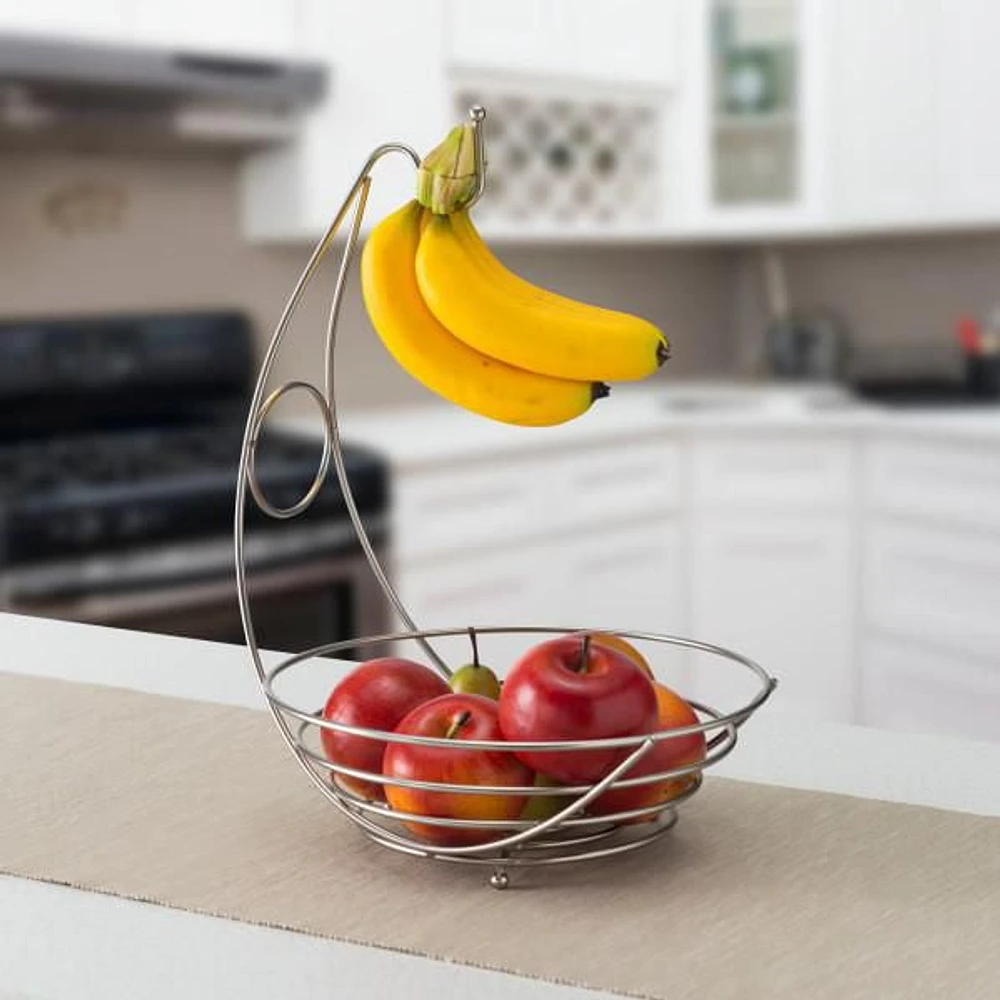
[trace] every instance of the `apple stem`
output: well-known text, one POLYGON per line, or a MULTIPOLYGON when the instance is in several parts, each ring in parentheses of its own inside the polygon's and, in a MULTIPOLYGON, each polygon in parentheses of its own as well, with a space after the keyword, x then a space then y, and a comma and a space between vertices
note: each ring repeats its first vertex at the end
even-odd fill
POLYGON ((450 725, 445 735, 445 739, 451 739, 455 737, 460 729, 466 725, 471 718, 471 712, 465 709, 450 725))
POLYGON ((473 666, 479 669, 480 665, 477 639, 474 627, 469 626, 468 631, 472 648, 473 656, 473 666))
POLYGON ((591 634, 585 633, 582 639, 580 656, 578 664, 576 668, 576 673, 581 673, 585 672, 588 664, 589 647, 591 639, 591 634))

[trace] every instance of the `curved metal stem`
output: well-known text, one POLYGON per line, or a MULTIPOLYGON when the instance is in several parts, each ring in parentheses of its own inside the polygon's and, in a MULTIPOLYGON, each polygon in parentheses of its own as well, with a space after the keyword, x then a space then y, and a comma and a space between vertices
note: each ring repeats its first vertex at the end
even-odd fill
MULTIPOLYGON (((373 168, 385 156, 396 153, 406 156, 417 168, 421 158, 410 146, 396 142, 379 145, 369 156, 327 229, 314 248, 285 305, 263 359, 251 399, 241 450, 236 489, 234 519, 234 553, 238 602, 244 633, 255 671, 263 688, 267 679, 250 607, 245 552, 245 512, 248 488, 261 509, 271 517, 286 519, 303 512, 315 497, 333 459, 352 521, 368 560, 387 596, 410 628, 415 627, 385 576, 361 523, 353 496, 348 486, 333 409, 333 336, 346 279, 357 241, 373 168), (315 389, 311 393, 320 407, 324 425, 324 448, 314 484, 298 503, 288 508, 276 508, 269 502, 256 476, 254 457, 264 417, 281 396, 292 388, 301 388, 303 383, 286 383, 264 400, 265 389, 293 316, 309 283, 313 280, 351 208, 356 205, 349 241, 340 268, 328 325, 327 350, 327 387, 323 398, 315 389)), ((269 708, 286 742, 295 751, 295 741, 286 721, 269 700, 269 708)), ((448 669, 426 641, 424 647, 438 670, 448 677, 448 669)))
MULTIPOLYGON (((385 596, 408 629, 415 630, 416 625, 381 565, 361 519, 346 471, 339 430, 334 383, 335 373, 334 357, 336 344, 337 323, 347 276, 356 251, 361 225, 371 184, 370 177, 364 176, 357 193, 357 204, 346 246, 344 250, 327 320, 325 372, 326 386, 326 398, 330 419, 330 435, 333 465, 351 522, 369 566, 385 596)), ((447 680, 453 672, 425 638, 419 644, 431 660, 435 669, 447 680)))

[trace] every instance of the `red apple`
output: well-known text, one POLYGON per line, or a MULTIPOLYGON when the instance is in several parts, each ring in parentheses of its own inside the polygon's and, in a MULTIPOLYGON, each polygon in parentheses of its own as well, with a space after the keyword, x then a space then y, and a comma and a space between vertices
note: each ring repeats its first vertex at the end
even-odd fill
MULTIPOLYGON (((652 731, 657 721, 657 702, 652 681, 634 661, 618 650, 596 643, 586 635, 555 638, 533 647, 515 664, 504 683, 500 699, 500 726, 507 741, 562 741, 624 737, 652 731)), ((517 752, 520 759, 532 769, 568 784, 596 781, 627 756, 628 748, 586 750, 517 752)))
MULTIPOLYGON (((688 789, 695 779, 693 774, 605 792, 590 804, 587 811, 596 815, 605 815, 664 804, 688 789)), ((643 777, 664 772, 703 760, 706 754, 706 742, 703 732, 662 740, 651 749, 624 775, 623 779, 643 777)), ((665 685, 658 683, 655 685, 658 707, 658 730, 666 730, 698 724, 699 720, 693 709, 681 696, 665 685)), ((636 818, 633 822, 641 822, 656 818, 656 814, 636 818)))
MULTIPOLYGON (((412 709, 449 691, 448 683, 427 667, 408 659, 390 657, 371 660, 357 667, 333 689, 324 707, 323 718, 336 722, 390 733, 412 709)), ((376 774, 380 773, 382 759, 386 744, 381 740, 323 729, 320 735, 325 755, 331 762, 376 774)), ((371 799, 384 799, 381 785, 337 774, 336 781, 350 790, 371 799)))
MULTIPOLYGON (((450 694, 421 705, 408 714, 396 729, 396 733, 452 739, 455 746, 429 746, 388 743, 382 766, 385 777, 474 786, 530 787, 535 775, 510 752, 461 747, 464 740, 502 740, 496 701, 480 695, 450 694)), ((400 811, 433 817, 491 821, 518 819, 528 796, 519 795, 440 792, 389 785, 384 786, 389 805, 400 811)), ((429 842, 442 845, 465 845, 481 843, 497 838, 501 831, 452 828, 409 821, 405 825, 416 835, 429 842)))

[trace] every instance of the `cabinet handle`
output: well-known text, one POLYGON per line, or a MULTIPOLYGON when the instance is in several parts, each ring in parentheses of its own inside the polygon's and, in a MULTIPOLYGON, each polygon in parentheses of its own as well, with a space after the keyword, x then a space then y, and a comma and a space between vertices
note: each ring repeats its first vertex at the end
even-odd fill
POLYGON ((933 576, 936 585, 940 585, 944 574, 966 578, 976 582, 978 587, 987 588, 987 596, 1000 591, 1000 571, 994 566, 974 562, 957 555, 942 553, 897 552, 896 557, 900 563, 923 575, 933 576))
POLYGON ((729 452, 717 456, 713 473, 720 478, 731 478, 733 473, 752 475, 758 478, 763 472, 767 475, 813 475, 823 472, 827 465, 826 456, 804 453, 799 455, 775 454, 766 451, 751 453, 741 451, 729 452))
POLYGON ((573 492, 617 492, 624 486, 632 484, 653 482, 661 470, 651 468, 649 463, 634 464, 627 466, 600 465, 599 461, 595 460, 595 468, 599 467, 601 471, 600 476, 582 473, 573 478, 573 492))
POLYGON ((578 572, 598 574, 611 569, 618 569, 624 566, 639 566, 655 562, 660 563, 667 562, 669 558, 665 553, 649 548, 613 551, 605 555, 588 557, 580 560, 575 566, 578 572))
POLYGON ((431 607, 442 604, 450 605, 470 598, 485 597, 502 597, 519 595, 523 589, 520 580, 514 578, 486 580, 477 585, 458 587, 452 589, 438 591, 430 595, 426 606, 431 607))
POLYGON ((420 510, 440 515, 441 511, 452 511, 466 509, 476 509, 484 507, 497 508, 503 503, 509 504, 517 500, 517 497, 504 496, 503 492, 495 487, 484 487, 477 491, 469 491, 457 493, 443 493, 420 499, 420 510))
POLYGON ((735 555, 757 555, 761 554, 788 557, 809 558, 821 553, 821 543, 808 539, 790 539, 778 537, 766 538, 749 536, 727 539, 725 547, 727 551, 735 555))

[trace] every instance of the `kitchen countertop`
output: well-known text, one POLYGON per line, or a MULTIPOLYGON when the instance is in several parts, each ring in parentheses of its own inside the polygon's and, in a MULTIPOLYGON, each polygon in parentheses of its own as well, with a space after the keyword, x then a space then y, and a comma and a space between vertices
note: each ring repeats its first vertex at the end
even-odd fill
MULTIPOLYGON (((908 409, 876 406, 862 402, 835 387, 800 388, 775 384, 705 383, 671 383, 666 381, 615 387, 611 397, 570 423, 550 428, 518 428, 478 418, 437 399, 415 406, 343 412, 338 415, 345 440, 372 447, 387 456, 397 470, 508 452, 519 453, 635 437, 652 438, 660 434, 698 429, 734 433, 863 433, 880 432, 927 437, 946 437, 1000 444, 1000 406, 925 407, 908 409)), ((279 419, 278 426, 319 435, 320 417, 307 415, 279 419)))
MULTIPOLYGON (((0 996, 25 1000, 139 996, 146 998, 242 996, 249 1000, 281 994, 287 1000, 325 995, 398 997, 405 976, 407 996, 439 998, 452 996, 564 998, 574 1000, 605 995, 427 959, 228 921, 18 878, 0 877, 0 996)), ((755 719, 742 733, 740 747, 716 770, 721 774, 762 783, 814 789, 1000 816, 1000 746, 937 737, 905 736, 837 724, 799 723, 773 716, 765 726, 755 719)), ((0 614, 0 642, 6 671, 89 682, 211 702, 263 707, 247 653, 240 647, 0 614)))

